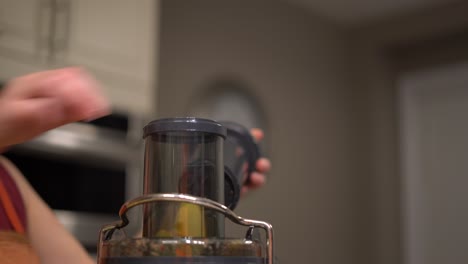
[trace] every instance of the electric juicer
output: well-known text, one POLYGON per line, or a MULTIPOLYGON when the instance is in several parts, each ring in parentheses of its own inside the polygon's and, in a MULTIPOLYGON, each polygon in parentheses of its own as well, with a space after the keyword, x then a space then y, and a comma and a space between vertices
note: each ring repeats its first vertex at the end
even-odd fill
POLYGON ((247 130, 232 122, 219 122, 207 119, 190 117, 155 119, 144 127, 143 137, 145 141, 143 195, 123 204, 119 212, 120 221, 102 227, 99 234, 98 257, 98 264, 125 264, 142 263, 146 264, 193 263, 215 264, 219 263, 232 264, 272 264, 274 259, 273 254, 273 230, 270 224, 262 221, 245 219, 232 212, 238 201, 242 185, 249 180, 248 175, 254 170, 255 162, 259 155, 254 142, 247 130), (139 223, 141 232, 136 236, 129 236, 125 230, 130 221, 128 215, 130 210, 138 207, 143 212, 139 223), (245 227, 245 236, 238 238, 232 238, 226 235, 226 218, 235 225, 245 227))

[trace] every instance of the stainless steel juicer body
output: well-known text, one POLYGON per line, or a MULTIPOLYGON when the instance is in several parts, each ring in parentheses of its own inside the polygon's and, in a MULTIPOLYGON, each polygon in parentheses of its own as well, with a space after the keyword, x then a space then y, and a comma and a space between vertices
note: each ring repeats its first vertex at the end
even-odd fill
POLYGON ((242 264, 273 263, 273 233, 272 226, 266 222, 246 219, 236 215, 225 203, 226 200, 233 201, 232 196, 233 175, 226 174, 223 156, 224 141, 227 135, 226 127, 212 120, 188 117, 190 118, 179 118, 161 119, 150 122, 144 129, 145 148, 144 191, 143 195, 125 203, 119 213, 121 221, 102 227, 99 235, 98 260, 99 264, 119 264, 142 263, 162 264, 175 263, 213 263, 242 264), (127 216, 127 211, 138 206, 143 209, 142 233, 139 237, 129 236, 125 233, 125 228, 130 222, 127 216), (224 229, 225 219, 246 227, 246 236, 241 238, 227 238, 224 229), (254 239, 252 235, 257 229, 264 230, 265 241, 254 239))

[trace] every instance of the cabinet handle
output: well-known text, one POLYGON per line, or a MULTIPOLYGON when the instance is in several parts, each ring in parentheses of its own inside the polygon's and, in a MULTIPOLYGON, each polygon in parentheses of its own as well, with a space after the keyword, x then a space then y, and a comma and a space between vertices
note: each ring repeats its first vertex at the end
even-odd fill
POLYGON ((60 57, 63 57, 68 47, 69 34, 70 26, 70 7, 71 3, 70 0, 55 0, 55 19, 53 29, 54 33, 53 34, 54 37, 52 46, 55 59, 60 59, 60 57))
MULTIPOLYGON (((0 21, 0 38, 6 31, 6 26, 4 22, 0 21)), ((0 10, 0 17, 3 17, 2 10, 0 10)))
POLYGON ((53 18, 53 5, 52 0, 40 0, 39 4, 37 12, 38 12, 37 17, 37 28, 38 26, 37 35, 37 42, 36 47, 37 53, 41 60, 47 61, 50 60, 51 52, 50 47, 51 43, 50 38, 52 33, 51 33, 53 18))

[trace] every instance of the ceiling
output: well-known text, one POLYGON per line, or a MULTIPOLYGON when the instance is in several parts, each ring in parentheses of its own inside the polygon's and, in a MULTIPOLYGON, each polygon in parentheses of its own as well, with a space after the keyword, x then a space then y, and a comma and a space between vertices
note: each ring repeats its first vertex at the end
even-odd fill
POLYGON ((408 12, 415 11, 419 9, 430 8, 446 4, 451 2, 455 2, 458 0, 286 0, 288 1, 302 6, 309 9, 313 12, 333 20, 341 24, 345 24, 349 25, 354 24, 361 24, 379 17, 386 17, 408 12))

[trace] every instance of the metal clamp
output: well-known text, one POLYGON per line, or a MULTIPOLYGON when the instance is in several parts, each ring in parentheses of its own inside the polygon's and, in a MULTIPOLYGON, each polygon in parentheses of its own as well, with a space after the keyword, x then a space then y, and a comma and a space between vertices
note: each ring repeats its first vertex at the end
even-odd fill
POLYGON ((272 225, 264 221, 252 220, 243 218, 237 215, 227 207, 210 199, 183 194, 150 194, 138 197, 123 204, 119 212, 119 214, 121 221, 111 224, 105 226, 101 229, 99 241, 104 241, 103 237, 105 233, 111 232, 111 233, 117 229, 121 229, 129 224, 127 213, 128 210, 136 206, 148 203, 166 201, 175 202, 184 202, 199 205, 219 212, 223 214, 233 222, 245 226, 263 228, 266 232, 266 247, 268 264, 273 264, 274 259, 273 248, 273 230, 272 225))

